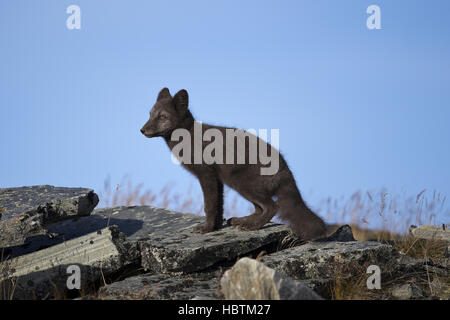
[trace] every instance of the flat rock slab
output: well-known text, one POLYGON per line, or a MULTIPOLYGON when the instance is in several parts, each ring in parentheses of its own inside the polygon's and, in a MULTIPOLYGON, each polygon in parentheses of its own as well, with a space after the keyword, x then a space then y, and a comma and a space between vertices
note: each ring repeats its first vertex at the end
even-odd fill
POLYGON ((46 185, 36 186, 13 188, 0 188, 0 207, 6 210, 2 215, 2 220, 7 220, 18 217, 22 214, 26 213, 35 212, 41 213, 46 221, 58 220, 62 217, 69 216, 84 216, 90 214, 98 202, 98 198, 95 194, 92 189, 82 188, 75 188, 57 187, 46 185))
POLYGON ((11 256, 16 256, 48 247, 70 240, 115 224, 127 237, 127 242, 139 244, 141 252, 141 258, 143 267, 150 271, 169 273, 170 272, 193 272, 205 269, 219 262, 232 260, 237 257, 263 247, 280 241, 288 234, 290 229, 284 225, 269 224, 257 231, 242 231, 235 227, 227 227, 215 232, 204 234, 192 233, 193 227, 205 221, 205 217, 192 214, 181 213, 149 206, 135 206, 133 207, 118 207, 95 210, 90 216, 56 223, 48 226, 48 234, 36 237, 26 246, 17 247, 7 253, 11 256))
POLYGON ((361 272, 354 266, 361 266, 374 264, 380 266, 384 272, 383 267, 393 263, 397 253, 393 247, 389 245, 371 241, 363 242, 313 242, 267 255, 262 257, 261 261, 269 267, 273 268, 295 279, 301 280, 308 279, 329 279, 334 277, 336 273, 343 271, 339 268, 346 265, 353 266, 354 272, 361 272))
POLYGON ((134 242, 141 239, 146 238, 151 234, 175 233, 184 230, 190 230, 196 225, 204 221, 204 217, 198 215, 181 213, 150 206, 137 206, 125 207, 119 207, 107 208, 94 210, 90 216, 83 217, 59 222, 49 225, 47 234, 35 236, 26 245, 18 246, 9 249, 6 253, 11 257, 15 257, 32 252, 70 240, 101 229, 111 225, 116 225, 127 237, 129 241, 134 242))
POLYGON ((182 231, 160 235, 152 235, 147 239, 139 242, 139 246, 141 253, 142 265, 144 269, 159 273, 185 273, 194 272, 206 269, 220 262, 230 261, 249 253, 258 250, 262 250, 266 246, 271 246, 279 244, 289 233, 290 229, 285 225, 269 223, 259 230, 255 231, 242 231, 235 227, 226 227, 214 232, 203 234, 192 233, 190 229, 182 231))
POLYGON ((110 225, 117 225, 130 241, 135 241, 147 238, 150 235, 159 234, 174 233, 186 230, 191 230, 196 225, 204 221, 204 217, 197 215, 177 212, 151 206, 135 206, 125 207, 119 207, 107 208, 94 210, 91 216, 69 221, 65 221, 51 225, 48 229, 51 232, 58 238, 71 239, 87 233, 92 232, 110 225))
POLYGON ((417 238, 432 240, 439 240, 446 241, 450 242, 450 229, 445 229, 442 227, 438 226, 426 225, 421 225, 423 226, 416 227, 412 227, 411 226, 410 231, 413 236, 417 238))
POLYGON ((106 300, 185 300, 192 299, 198 296, 212 298, 217 298, 219 279, 220 272, 206 272, 204 273, 197 273, 186 275, 182 275, 174 276, 162 274, 145 274, 132 277, 101 287, 98 293, 98 298, 106 300))
POLYGON ((78 268, 79 274, 80 290, 98 280, 103 276, 111 274, 118 271, 123 267, 133 262, 134 258, 130 253, 133 249, 125 244, 125 236, 121 234, 116 226, 111 226, 52 247, 22 256, 0 263, 0 282, 4 289, 10 285, 13 299, 25 299, 53 297, 70 289, 67 285, 69 277, 76 270, 71 268, 78 268))
POLYGON ((0 189, 0 207, 2 211, 0 223, 0 248, 5 248, 24 244, 28 237, 39 234, 44 234, 48 225, 55 222, 75 217, 86 216, 90 214, 97 204, 99 200, 97 195, 91 189, 79 188, 70 188, 56 187, 44 185, 45 186, 38 186, 0 189))

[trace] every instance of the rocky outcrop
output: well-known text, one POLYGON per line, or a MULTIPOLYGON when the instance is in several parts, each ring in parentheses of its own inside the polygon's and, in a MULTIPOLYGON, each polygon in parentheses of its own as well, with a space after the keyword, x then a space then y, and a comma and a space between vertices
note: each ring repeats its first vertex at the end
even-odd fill
POLYGON ((116 226, 112 226, 97 231, 33 253, 15 258, 2 263, 0 273, 0 281, 14 283, 14 299, 24 299, 52 297, 68 289, 67 283, 70 272, 69 266, 78 268, 80 277, 79 289, 84 288, 91 283, 96 283, 102 276, 109 275, 132 263, 136 257, 130 256, 132 249, 125 245, 125 236, 121 234, 116 226))
POLYGON ((0 189, 0 206, 3 212, 0 217, 0 249, 7 249, 7 248, 25 244, 27 238, 46 233, 46 227, 50 224, 62 220, 89 215, 98 203, 98 197, 91 189, 79 188, 61 188, 50 186, 35 186, 31 187, 11 188, 0 189))
POLYGON ((421 299, 435 297, 447 298, 450 287, 450 270, 448 261, 424 259, 417 259, 400 253, 390 244, 370 241, 362 242, 353 241, 347 242, 325 242, 313 242, 290 248, 262 257, 261 261, 270 267, 297 280, 304 280, 305 284, 326 299, 335 298, 336 291, 349 290, 360 291, 357 295, 348 295, 348 298, 362 299, 421 299), (373 267, 379 270, 381 290, 369 289, 366 282, 373 267), (430 282, 435 283, 435 288, 431 287, 430 282), (403 286, 411 283, 415 285, 403 286), (407 294, 404 292, 410 292, 409 298, 407 294))
POLYGON ((0 208, 5 208, 0 225, 4 261, 0 261, 0 298, 37 299, 84 296, 93 299, 352 299, 424 299, 435 298, 448 299, 450 295, 450 280, 448 259, 420 259, 409 256, 393 242, 355 241, 350 227, 345 224, 328 237, 307 242, 297 239, 286 225, 271 223, 256 231, 243 231, 225 223, 220 230, 205 234, 192 233, 193 228, 204 221, 205 217, 148 206, 119 207, 91 210, 98 200, 91 189, 69 189, 44 186, 25 191, 21 197, 16 189, 2 189, 0 208), (367 285, 369 267, 380 268, 381 288, 370 289, 367 285), (70 275, 68 268, 74 266, 80 270, 80 289, 73 289, 68 283, 70 275))
POLYGON ((173 273, 180 272, 185 273, 203 270, 219 262, 232 261, 238 257, 254 251, 258 249, 262 250, 268 246, 276 246, 282 239, 288 235, 289 229, 285 226, 271 223, 265 226, 261 229, 250 233, 242 231, 235 227, 225 227, 218 231, 205 234, 192 233, 192 230, 186 230, 172 234, 156 235, 152 235, 147 239, 140 241, 139 244, 142 260, 142 265, 145 269, 153 272, 166 273, 173 273))
POLYGON ((352 267, 356 265, 376 265, 390 267, 389 265, 393 260, 397 254, 391 245, 374 242, 353 242, 312 242, 296 247, 287 249, 265 256, 261 259, 266 265, 279 271, 295 279, 301 280, 308 279, 326 279, 333 278, 337 272, 342 272, 342 268, 350 271, 360 272, 357 268, 352 267))
MULTIPOLYGON (((204 296, 212 291, 196 290, 205 285, 188 285, 194 280, 189 280, 196 271, 204 271, 217 265, 228 264, 238 257, 277 247, 284 237, 290 232, 285 225, 269 224, 255 232, 249 233, 224 224, 224 228, 216 232, 205 234, 192 233, 193 227, 205 220, 202 216, 180 213, 149 206, 121 207, 95 210, 91 215, 53 223, 47 226, 45 233, 29 239, 25 245, 8 248, 10 259, 0 264, 3 275, 0 280, 15 283, 15 299, 53 297, 56 292, 66 292, 67 266, 72 265, 80 265, 84 287, 90 282, 94 286, 99 279, 128 268, 146 270, 151 273, 143 276, 143 282, 155 283, 165 278, 163 290, 149 293, 143 295, 150 299, 163 299, 171 297, 187 297, 204 296), (186 284, 186 294, 182 293, 180 282, 186 284), (179 274, 178 278, 173 278, 173 274, 179 274)), ((108 293, 101 291, 112 298, 113 287, 119 285, 125 286, 136 278, 108 287, 108 293)), ((130 289, 130 296, 138 295, 130 289)))
POLYGON ((203 221, 203 217, 192 214, 184 214, 150 206, 134 206, 132 207, 118 207, 94 210, 90 216, 54 223, 48 226, 46 234, 34 237, 27 242, 26 245, 13 247, 8 252, 10 257, 18 256, 68 241, 115 224, 131 243, 149 236, 167 233, 175 233, 190 228, 203 221))
POLYGON ((299 281, 296 281, 266 266, 262 263, 256 260, 247 258, 241 258, 231 269, 227 270, 221 279, 221 289, 225 299, 234 300, 321 300, 322 298, 311 289, 299 281))

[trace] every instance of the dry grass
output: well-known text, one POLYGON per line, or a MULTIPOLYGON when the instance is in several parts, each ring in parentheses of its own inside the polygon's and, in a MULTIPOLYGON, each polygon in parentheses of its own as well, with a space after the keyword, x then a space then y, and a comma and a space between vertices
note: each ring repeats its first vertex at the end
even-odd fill
POLYGON ((369 276, 365 271, 350 277, 338 276, 333 280, 333 284, 331 290, 332 299, 337 300, 374 300, 399 299, 393 295, 393 289, 396 287, 409 284, 421 293, 416 298, 424 299, 434 297, 439 297, 443 299, 450 299, 450 278, 447 274, 443 276, 438 273, 431 271, 425 271, 413 273, 409 273, 393 277, 386 273, 382 274, 381 279, 381 289, 368 289, 366 282, 369 276))
POLYGON ((442 240, 422 239, 416 238, 412 236, 407 235, 398 240, 393 242, 394 247, 402 254, 408 255, 414 258, 421 259, 430 259, 434 261, 438 261, 445 258, 445 254, 447 246, 447 242, 442 240))
MULTIPOLYGON (((425 224, 438 225, 450 221, 450 211, 446 204, 446 197, 435 191, 431 192, 422 189, 417 195, 407 195, 405 191, 398 193, 390 193, 385 190, 378 191, 358 191, 348 197, 340 197, 339 199, 327 198, 312 208, 331 225, 329 232, 343 224, 350 224, 354 233, 355 239, 360 241, 371 240, 399 240, 407 233, 410 225, 421 225, 425 224)), ((113 185, 108 177, 105 181, 104 188, 99 194, 100 198, 99 207, 104 207, 140 205, 151 205, 170 209, 176 211, 203 214, 203 197, 201 193, 194 193, 192 185, 183 193, 175 193, 172 185, 168 184, 160 190, 145 189, 143 184, 134 185, 129 177, 125 176, 119 184, 113 185)), ((235 216, 243 216, 253 212, 253 207, 248 202, 233 191, 225 188, 224 216, 227 218, 235 216)))
POLYGON ((9 278, 10 273, 10 269, 9 265, 7 261, 7 257, 4 257, 4 250, 2 249, 0 253, 0 300, 12 300, 14 296, 16 285, 15 279, 11 278, 9 278), (1 280, 4 279, 6 280, 1 280))
MULTIPOLYGON (((193 187, 190 185, 185 193, 179 193, 173 192, 173 184, 168 184, 158 191, 150 189, 145 189, 143 184, 134 185, 129 177, 125 175, 120 184, 112 185, 109 177, 105 180, 103 190, 99 192, 100 202, 99 207, 129 206, 138 205, 150 205, 169 209, 175 211, 199 214, 203 214, 203 195, 198 193, 194 193, 193 187)), ((236 216, 236 213, 241 212, 245 205, 248 207, 244 210, 244 214, 250 213, 251 207, 241 198, 236 194, 233 195, 231 190, 227 188, 224 191, 225 198, 224 211, 225 218, 236 216)))
POLYGON ((411 225, 421 225, 425 224, 438 225, 450 221, 450 213, 449 209, 446 205, 446 197, 435 191, 429 192, 426 190, 422 190, 416 195, 408 195, 405 191, 394 193, 390 193, 385 190, 366 192, 360 191, 356 192, 347 198, 343 197, 336 199, 329 198, 321 202, 316 209, 317 213, 324 217, 327 222, 345 223, 349 224, 353 227, 356 239, 361 240, 373 239, 374 240, 397 240, 398 234, 406 234, 411 225))
POLYGON ((330 287, 330 293, 331 299, 340 300, 374 300, 397 299, 393 294, 393 289, 400 286, 409 285, 416 291, 415 298, 421 299, 435 297, 446 299, 450 298, 450 273, 430 267, 426 262, 430 260, 425 259, 421 268, 413 271, 401 272, 398 270, 381 270, 381 289, 367 289, 367 280, 370 275, 366 273, 368 267, 370 263, 369 262, 363 265, 353 264, 337 264, 335 268, 336 271, 330 287))
POLYGON ((380 290, 371 290, 367 289, 366 281, 370 275, 365 273, 368 265, 362 266, 352 266, 351 270, 358 271, 356 275, 349 276, 341 267, 336 267, 336 273, 332 282, 331 293, 332 299, 345 300, 354 299, 358 300, 389 299, 394 299, 391 289, 397 286, 409 284, 417 291, 422 292, 423 297, 433 297, 450 298, 450 275, 448 272, 443 274, 427 267, 429 262, 443 265, 448 265, 448 260, 445 255, 447 245, 447 241, 428 239, 419 239, 407 234, 394 234, 382 230, 378 233, 370 230, 366 233, 362 233, 362 238, 368 238, 368 235, 375 236, 376 239, 390 242, 400 254, 406 255, 423 261, 423 270, 416 272, 410 272, 391 274, 392 270, 388 270, 383 273, 381 278, 382 282, 380 290))
POLYGON ((409 256, 424 262, 421 263, 422 267, 420 271, 408 271, 403 273, 395 272, 392 275, 392 270, 385 270, 381 277, 382 281, 382 286, 381 290, 368 290, 366 284, 367 279, 370 275, 366 274, 367 266, 352 266, 351 270, 358 271, 356 275, 350 276, 344 271, 340 267, 336 267, 336 272, 331 290, 331 295, 333 299, 341 299, 345 300, 352 299, 362 300, 369 299, 395 299, 392 293, 391 289, 397 286, 409 284, 416 291, 421 292, 422 298, 433 297, 450 298, 450 273, 441 269, 432 267, 432 265, 448 266, 448 259, 446 255, 447 242, 442 240, 428 239, 419 239, 408 234, 400 235, 394 235, 384 232, 385 238, 380 240, 385 240, 392 244, 397 251, 401 254, 409 256))
POLYGON ((15 288, 16 286, 14 281, 4 281, 0 280, 0 300, 13 300, 15 288))
POLYGON ((364 265, 354 264, 336 264, 335 269, 335 274, 331 286, 331 299, 336 300, 365 300, 382 299, 382 292, 376 289, 369 290, 367 287, 367 278, 371 275, 366 273, 367 268, 369 264, 364 265))

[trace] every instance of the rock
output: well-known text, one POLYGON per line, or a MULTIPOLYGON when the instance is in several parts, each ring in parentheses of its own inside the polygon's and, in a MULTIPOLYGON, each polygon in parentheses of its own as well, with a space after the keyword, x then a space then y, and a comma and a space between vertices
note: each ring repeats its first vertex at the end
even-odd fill
POLYGON ((163 274, 144 274, 132 277, 101 287, 98 293, 98 298, 110 300, 158 300, 175 299, 179 300, 198 299, 216 299, 219 272, 207 272, 187 275, 172 276, 163 274))
POLYGON ((133 263, 137 259, 136 250, 125 243, 125 237, 115 225, 54 246, 0 263, 0 282, 7 283, 14 283, 14 299, 23 299, 52 297, 67 291, 68 267, 75 265, 80 268, 80 275, 81 287, 94 283, 102 277, 116 272, 126 265, 133 263))
POLYGON ((148 271, 162 273, 187 273, 203 270, 219 262, 226 261, 231 261, 237 257, 268 246, 276 246, 289 232, 289 227, 272 223, 265 225, 262 229, 255 231, 242 231, 235 227, 225 227, 218 231, 205 234, 192 233, 193 228, 198 224, 204 222, 204 217, 197 215, 175 212, 148 206, 146 207, 125 207, 97 210, 89 217, 80 219, 74 223, 65 222, 54 226, 50 229, 56 233, 73 234, 80 230, 88 228, 97 228, 99 223, 92 223, 93 219, 99 219, 104 223, 109 219, 111 224, 117 225, 121 231, 125 233, 129 242, 138 242, 142 260, 142 266, 148 271))
MULTIPOLYGON (((338 241, 343 242, 356 241, 353 236, 352 228, 348 225, 339 226, 335 225, 329 226, 327 227, 328 231, 327 232, 328 234, 332 232, 332 234, 326 237, 320 238, 311 241, 313 242, 325 242, 338 241)), ((287 249, 285 248, 290 248, 302 245, 309 242, 298 238, 296 235, 291 232, 282 240, 280 250, 287 249)))
POLYGON ((9 220, 14 218, 18 218, 25 213, 31 214, 36 213, 40 215, 44 221, 48 223, 61 220, 66 217, 85 216, 90 214, 98 202, 98 196, 94 193, 92 189, 80 188, 73 188, 57 187, 45 185, 41 186, 37 186, 13 188, 0 188, 0 207, 6 210, 2 216, 2 220, 9 220))
POLYGON ((356 243, 350 226, 333 226, 334 233, 328 237, 309 242, 293 237, 288 226, 271 223, 256 231, 243 231, 229 225, 217 231, 205 234, 192 233, 193 228, 204 221, 205 217, 146 206, 118 207, 92 211, 98 201, 97 195, 90 189, 56 188, 48 186, 0 189, 0 249, 3 260, 0 264, 0 296, 17 299, 65 297, 88 293, 79 299, 191 299, 195 300, 226 299, 312 299, 348 297, 411 299, 446 298, 450 297, 448 260, 440 250, 449 246, 449 232, 445 227, 425 226, 411 228, 414 243, 428 244, 426 259, 419 259, 397 252, 392 244, 368 241, 356 243), (366 292, 367 268, 371 264, 381 268, 381 290, 366 292), (67 281, 74 276, 67 271, 69 266, 80 267, 81 290, 69 290, 67 281), (106 285, 96 291, 101 284, 129 276, 123 280, 106 285), (246 258, 235 261, 244 256, 258 257, 257 260, 246 258), (434 246, 435 241, 442 241, 445 245, 434 246), (223 268, 231 268, 220 278, 223 268), (353 290, 362 290, 354 295, 353 290), (147 269, 147 274, 139 274, 147 269))
POLYGON ((420 299, 438 297, 444 299, 449 297, 450 289, 450 268, 446 261, 427 259, 419 259, 404 255, 400 255, 395 260, 392 267, 389 271, 383 278, 387 283, 392 283, 390 290, 392 297, 399 299, 420 299))
POLYGON ((391 290, 391 294, 394 298, 402 300, 416 299, 423 298, 422 292, 420 287, 417 286, 412 283, 405 283, 407 284, 398 285, 394 286, 391 290))
POLYGON ((64 242, 99 230, 111 225, 116 225, 127 237, 128 241, 133 242, 146 238, 151 234, 177 233, 180 230, 190 230, 196 225, 204 221, 204 217, 192 214, 186 214, 149 206, 134 206, 130 207, 117 207, 94 210, 90 216, 73 219, 55 223, 48 226, 48 233, 44 235, 35 236, 25 245, 9 248, 5 253, 11 257, 15 257, 32 252, 64 242))
POLYGON ((402 254, 395 259, 395 269, 400 272, 405 273, 417 273, 419 272, 424 273, 431 272, 443 277, 450 276, 450 266, 447 259, 442 260, 438 259, 420 259, 411 257, 407 255, 402 254))
POLYGON ((424 239, 435 240, 439 240, 450 241, 450 229, 444 229, 443 227, 437 226, 427 225, 423 225, 418 227, 412 226, 410 228, 410 232, 414 237, 424 239))
POLYGON ((349 225, 344 225, 340 227, 333 233, 333 234, 323 240, 326 241, 330 241, 345 242, 356 241, 354 238, 353 234, 352 229, 349 225))
POLYGON ((431 240, 440 244, 442 248, 440 252, 444 251, 443 253, 444 257, 450 258, 450 229, 445 225, 441 227, 437 226, 427 225, 423 225, 418 227, 412 225, 409 230, 412 236, 419 239, 431 240))
POLYGON ((205 217, 194 214, 177 212, 161 208, 150 206, 130 206, 128 207, 119 207, 107 208, 95 210, 91 216, 80 219, 74 223, 68 221, 57 225, 50 229, 54 232, 64 233, 66 235, 70 233, 75 235, 78 229, 88 229, 93 230, 103 225, 108 222, 118 226, 121 231, 125 234, 130 241, 135 241, 143 239, 152 234, 171 234, 186 230, 191 231, 195 225, 204 222, 205 217))
MULTIPOLYGON (((388 266, 397 254, 392 246, 375 242, 367 241, 369 242, 313 242, 276 252, 262 257, 261 261, 270 267, 282 272, 287 275, 297 280, 304 279, 329 279, 333 278, 338 270, 341 271, 348 265, 348 270, 351 274, 352 266, 361 266, 367 264, 374 264, 380 266, 388 266)), ((358 268, 354 268, 354 272, 359 272, 358 268)))
MULTIPOLYGON (((358 241, 378 241, 379 239, 383 239, 400 240, 404 238, 404 234, 389 231, 385 229, 381 229, 371 228, 369 229, 364 227, 357 224, 351 224, 349 225, 351 228, 353 237, 358 241)), ((327 233, 329 234, 334 232, 343 225, 329 224, 327 226, 327 233)))
POLYGON ((242 258, 230 269, 226 271, 220 281, 221 289, 225 299, 232 300, 320 300, 321 298, 312 290, 299 281, 296 281, 266 266, 257 260, 246 258, 242 258))
POLYGON ((221 262, 232 261, 238 257, 248 254, 256 250, 262 251, 265 247, 269 246, 276 247, 290 231, 288 226, 270 223, 259 230, 255 231, 242 231, 236 227, 225 227, 217 231, 204 234, 192 233, 190 228, 186 230, 182 230, 178 232, 161 234, 150 234, 146 240, 139 241, 139 247, 141 251, 142 265, 145 269, 156 273, 186 273, 200 271, 212 266, 217 263, 221 262))
POLYGON ((237 257, 268 246, 275 246, 289 233, 289 229, 286 225, 269 224, 257 231, 242 231, 235 227, 227 227, 215 232, 204 234, 191 233, 193 229, 198 223, 203 223, 205 218, 198 215, 181 213, 148 206, 137 206, 133 207, 120 207, 96 210, 89 216, 52 224, 48 228, 48 234, 35 237, 27 245, 10 248, 8 254, 14 257, 55 245, 87 234, 111 225, 116 225, 127 237, 127 242, 139 245, 142 256, 142 265, 146 270, 154 272, 193 272, 205 269, 221 261, 231 261, 237 257))
POLYGON ((268 224, 258 231, 242 231, 235 227, 227 227, 215 232, 204 234, 192 233, 193 228, 198 224, 204 222, 204 217, 191 214, 180 213, 148 206, 136 206, 134 207, 120 207, 96 210, 90 216, 78 218, 74 220, 58 222, 48 226, 48 234, 37 237, 25 246, 21 246, 11 249, 9 253, 10 256, 18 256, 44 248, 60 244, 65 241, 77 238, 111 225, 116 225, 127 237, 127 243, 137 245, 141 253, 142 266, 148 271, 166 273, 182 272, 187 273, 203 270, 219 262, 230 261, 238 257, 269 246, 275 246, 289 233, 289 229, 286 225, 268 224))
POLYGON ((311 289, 321 297, 325 299, 330 299, 332 298, 330 288, 331 288, 333 283, 332 279, 306 279, 302 280, 295 280, 297 281, 311 289))
POLYGON ((27 238, 32 236, 46 233, 46 228, 49 224, 66 219, 89 215, 98 202, 98 197, 91 189, 77 188, 61 188, 50 186, 35 186, 31 187, 10 188, 0 189, 0 206, 3 210, 0 222, 0 248, 6 248, 24 244, 27 238))
MULTIPOLYGON (((317 287, 308 286, 325 298, 333 298, 333 291, 336 283, 343 283, 343 290, 362 290, 362 296, 372 299, 376 296, 383 300, 383 293, 392 292, 400 298, 402 290, 394 287, 402 285, 406 282, 414 282, 417 288, 413 288, 412 299, 422 296, 427 297, 433 295, 444 296, 445 291, 443 287, 430 293, 428 282, 437 279, 445 279, 449 279, 449 270, 447 266, 437 261, 416 259, 408 256, 399 254, 391 245, 370 241, 366 242, 313 242, 270 254, 262 257, 261 261, 267 265, 297 280, 303 280, 311 282, 317 287), (366 280, 368 276, 367 269, 371 265, 379 266, 381 273, 381 287, 387 291, 378 293, 365 291, 366 280)), ((350 297, 352 292, 348 291, 345 296, 350 297)), ((357 293, 355 297, 360 297, 357 293)))

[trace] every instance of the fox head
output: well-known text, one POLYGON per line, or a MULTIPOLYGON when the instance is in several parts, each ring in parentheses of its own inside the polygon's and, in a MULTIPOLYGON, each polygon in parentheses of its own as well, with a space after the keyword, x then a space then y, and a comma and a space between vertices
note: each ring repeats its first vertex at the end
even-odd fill
POLYGON ((167 88, 163 88, 159 93, 156 102, 150 112, 150 118, 140 130, 142 134, 148 138, 164 136, 165 137, 170 135, 172 131, 178 128, 184 127, 187 118, 193 118, 188 109, 188 94, 186 90, 180 90, 173 98, 167 88))

